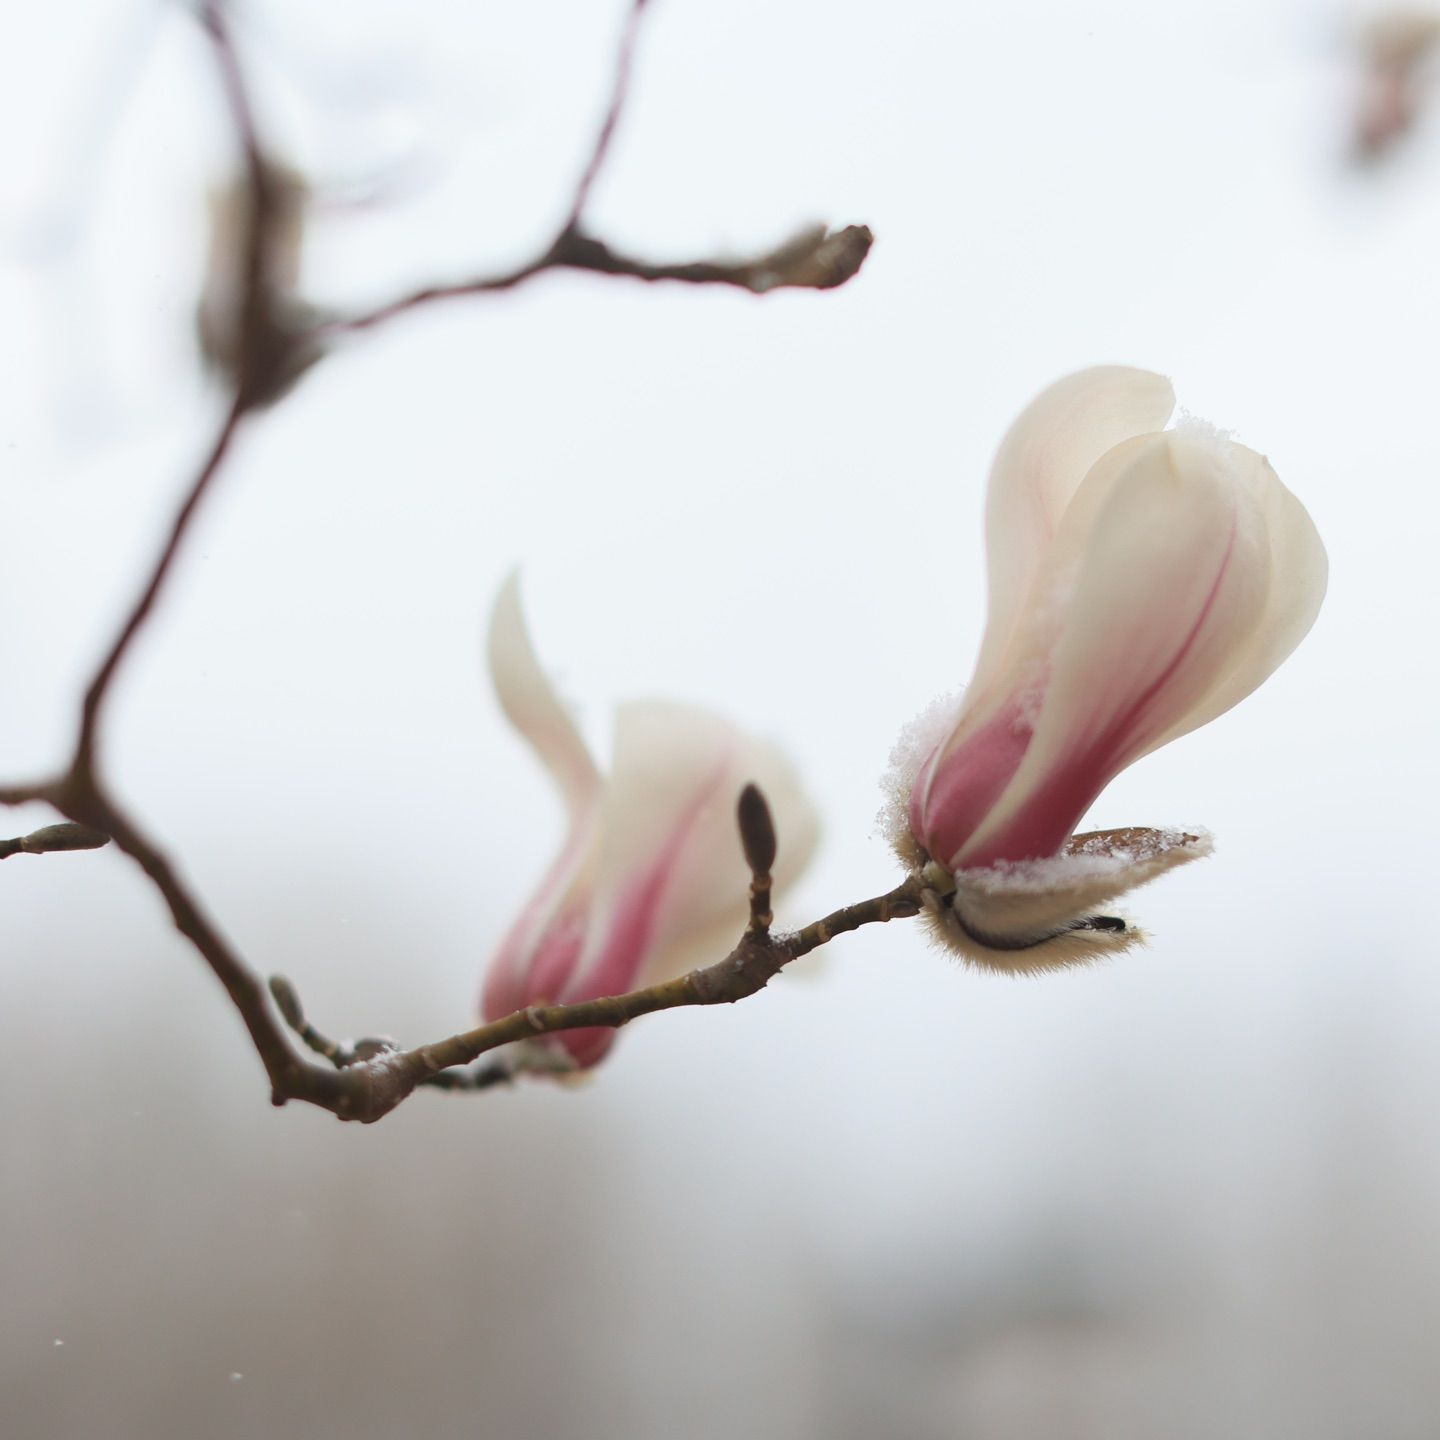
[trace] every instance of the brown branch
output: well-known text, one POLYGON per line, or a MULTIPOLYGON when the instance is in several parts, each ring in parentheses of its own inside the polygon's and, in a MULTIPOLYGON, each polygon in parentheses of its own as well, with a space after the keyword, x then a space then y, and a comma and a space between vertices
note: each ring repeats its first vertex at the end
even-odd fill
POLYGON ((578 231, 593 186, 608 156, 610 145, 628 94, 633 58, 640 26, 647 0, 633 0, 626 22, 617 58, 609 103, 590 156, 576 188, 569 212, 561 229, 562 234, 578 231))
POLYGON ((726 958, 673 980, 622 995, 565 1005, 532 1006, 494 1022, 407 1053, 435 1070, 472 1063, 479 1055, 506 1044, 564 1030, 592 1027, 620 1028, 636 1018, 667 1009, 700 1005, 731 1004, 757 993, 788 963, 840 934, 867 925, 916 915, 921 911, 919 881, 912 878, 887 894, 843 909, 793 935, 758 935, 748 931, 726 958))
POLYGON ((54 794, 55 805, 72 819, 110 834, 117 848, 136 862, 157 889, 169 909, 174 926, 204 958, 240 1014, 269 1077, 275 1105, 290 1099, 305 1100, 346 1117, 351 1102, 333 1069, 307 1063, 294 1055, 266 1002, 264 986, 226 940, 165 854, 98 789, 93 777, 73 777, 54 794))
MULTIPOLYGON (((912 877, 887 894, 841 909, 793 934, 771 935, 767 915, 761 925, 754 917, 734 949, 720 961, 665 982, 624 994, 563 1005, 536 1005, 449 1038, 407 1051, 382 1038, 340 1042, 328 1040, 308 1023, 290 981, 273 976, 270 987, 287 1022, 311 1049, 327 1057, 342 1076, 361 1070, 377 1078, 364 1097, 375 1112, 352 1109, 347 1118, 377 1120, 419 1086, 456 1090, 488 1089, 533 1066, 523 1054, 511 1065, 502 1057, 487 1066, 467 1071, 484 1053, 565 1030, 594 1027, 619 1028, 640 1017, 666 1009, 736 1003, 762 990, 787 964, 844 932, 920 913, 922 880, 912 877)), ((752 875, 752 896, 762 888, 768 893, 768 863, 774 863, 773 826, 767 865, 763 839, 756 848, 751 841, 769 821, 768 805, 753 784, 743 791, 737 814, 752 875)))
POLYGON ((262 189, 266 182, 267 169, 252 101, 230 28, 225 4, 218 0, 204 0, 199 9, 199 21, 212 45, 224 97, 230 113, 232 129, 240 147, 250 183, 262 189))
POLYGON ((88 688, 83 699, 80 728, 71 773, 89 775, 94 769, 96 741, 101 710, 115 676, 135 639, 150 616, 201 503, 219 471, 248 405, 242 388, 238 388, 206 456, 180 505, 144 588, 125 619, 88 688))
POLYGON ((429 285, 358 315, 334 318, 316 327, 318 340, 370 330, 398 316, 441 301, 506 292, 549 270, 568 269, 643 280, 737 287, 758 295, 785 288, 826 289, 842 285, 858 273, 874 240, 867 226, 849 226, 834 232, 824 225, 808 226, 774 248, 750 259, 654 263, 623 254, 587 232, 583 218, 593 188, 604 166, 628 95, 634 54, 647 0, 632 0, 621 42, 608 107, 564 220, 551 244, 537 257, 508 271, 447 284, 429 285))
POLYGON ((575 230, 563 232, 542 256, 505 273, 447 284, 427 286, 361 314, 325 321, 316 328, 321 339, 370 330, 400 315, 444 301, 508 291, 547 271, 567 269, 655 282, 670 281, 688 284, 732 286, 757 295, 788 288, 827 290, 844 284, 859 271, 874 241, 869 227, 851 225, 835 232, 823 226, 809 226, 771 250, 746 260, 653 263, 622 254, 601 241, 575 230))
MULTIPOLYGON (((106 702, 118 672, 152 615, 245 416, 282 396, 296 376, 324 354, 324 341, 334 333, 367 330, 396 315, 448 298, 509 290, 548 269, 571 269, 651 281, 731 285, 758 294, 785 287, 823 289, 842 284, 858 271, 873 241, 867 227, 809 228, 766 254, 745 261, 654 264, 621 254, 582 230, 584 209, 609 152, 625 101, 644 0, 634 0, 623 36, 609 105, 560 233, 539 259, 499 276, 421 290, 360 316, 312 325, 289 289, 286 275, 284 172, 267 157, 222 0, 201 0, 198 15, 211 44, 242 162, 239 286, 223 307, 227 340, 218 351, 232 386, 229 406, 178 508, 141 592, 127 613, 84 693, 75 749, 67 772, 56 781, 0 787, 0 805, 46 800, 68 820, 0 844, 0 856, 102 846, 110 840, 142 870, 163 899, 175 927, 204 959, 239 1013, 269 1078, 274 1104, 303 1100, 344 1118, 370 1122, 387 1114, 419 1086, 475 1091, 501 1083, 515 1074, 515 1064, 504 1055, 478 1065, 479 1057, 509 1043, 569 1029, 622 1025, 641 1015, 680 1006, 732 1003, 758 991, 788 962, 845 930, 919 912, 917 881, 911 880, 889 894, 845 909, 789 937, 771 935, 770 891, 776 840, 767 804, 753 785, 742 796, 739 818, 743 846, 752 872, 749 923, 734 951, 717 963, 648 989, 573 1005, 538 1006, 408 1052, 381 1038, 336 1044, 307 1022, 293 988, 278 978, 266 987, 233 947, 163 849, 113 800, 99 772, 98 741, 106 702), (328 1063, 317 1064, 294 1052, 281 1020, 328 1063)), ((539 1068, 532 1054, 524 1068, 539 1068)))

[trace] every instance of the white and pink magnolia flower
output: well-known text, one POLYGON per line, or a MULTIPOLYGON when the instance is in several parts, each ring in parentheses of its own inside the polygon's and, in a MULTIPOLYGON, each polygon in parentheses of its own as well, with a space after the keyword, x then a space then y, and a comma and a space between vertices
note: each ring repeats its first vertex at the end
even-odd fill
MULTIPOLYGON (((512 576, 498 596, 489 631, 489 667, 501 706, 554 779, 569 813, 565 844, 488 967, 482 998, 483 1016, 492 1020, 534 1003, 570 1003, 624 993, 680 974, 725 955, 739 937, 748 913, 748 876, 736 823, 736 803, 745 784, 755 782, 769 801, 780 843, 773 877, 777 892, 798 876, 813 852, 817 817, 786 757, 777 749, 700 707, 661 701, 627 703, 617 710, 610 774, 602 777, 570 714, 536 659, 524 623, 516 580, 512 576)), ((612 1029, 590 1028, 556 1033, 526 1044, 561 1069, 588 1069, 605 1056, 616 1035, 612 1029)))
POLYGON ((1326 585, 1327 557, 1309 515, 1261 456, 1197 421, 1167 429, 1175 403, 1171 385, 1160 375, 1123 367, 1098 367, 1066 377, 1043 392, 1016 420, 993 462, 987 508, 989 615, 975 674, 958 708, 922 724, 898 750, 896 848, 935 882, 928 901, 945 939, 974 961, 1011 971, 1047 968, 1122 950, 1142 937, 1132 924, 1094 909, 1179 863, 1209 853, 1208 835, 1137 829, 1076 836, 1074 830, 1107 782, 1136 759, 1222 714, 1255 689, 1294 649, 1317 616, 1326 585))

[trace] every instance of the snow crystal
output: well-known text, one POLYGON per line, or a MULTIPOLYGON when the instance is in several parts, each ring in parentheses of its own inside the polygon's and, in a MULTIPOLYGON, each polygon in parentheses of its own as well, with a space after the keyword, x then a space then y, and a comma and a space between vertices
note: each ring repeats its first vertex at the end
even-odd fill
POLYGON ((1070 889, 1082 883, 1100 880, 1161 859, 1178 848, 1204 855, 1214 846, 1209 832, 1199 827, 1183 829, 1138 829, 1116 832, 1099 832, 1072 840, 1064 852, 1056 856, 1022 861, 1002 861, 982 869, 968 869, 963 872, 966 887, 993 892, 1040 894, 1070 889))
POLYGON ((891 752, 887 768, 880 782, 884 800, 876 819, 876 831, 893 846, 898 846, 909 832, 909 795, 922 767, 953 726, 960 710, 963 697, 958 691, 938 697, 904 727, 891 752))
POLYGON ((1234 431, 1221 429, 1212 423, 1194 415, 1182 408, 1170 432, 1203 444, 1207 444, 1221 451, 1235 443, 1234 431))

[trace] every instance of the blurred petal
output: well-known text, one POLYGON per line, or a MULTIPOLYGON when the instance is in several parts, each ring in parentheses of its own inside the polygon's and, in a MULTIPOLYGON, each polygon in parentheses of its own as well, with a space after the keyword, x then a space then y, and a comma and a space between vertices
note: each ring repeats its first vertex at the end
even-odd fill
POLYGON ((502 586, 493 608, 488 640, 489 668, 500 704, 510 722, 527 739, 561 791, 572 819, 595 801, 601 784, 597 768, 572 718, 537 659, 527 631, 520 600, 518 574, 512 573, 502 586))
MULTIPOLYGON (((800 871, 814 845, 815 817, 789 764, 774 747, 751 739, 722 719, 697 707, 661 702, 626 704, 617 715, 612 773, 604 783, 572 719, 535 657, 523 620, 516 577, 510 576, 497 598, 489 633, 489 666, 501 705, 551 773, 566 800, 570 822, 566 843, 489 966, 482 999, 483 1014, 492 1019, 537 1002, 568 1003, 622 993, 681 971, 698 942, 712 937, 725 948, 702 958, 719 959, 735 943, 748 910, 749 875, 743 859, 734 810, 742 787, 752 781, 764 788, 782 838, 774 876, 777 889, 800 871)), ((614 1030, 595 1028, 558 1033, 534 1044, 569 1055, 579 1069, 594 1065, 614 1043, 614 1030)))
POLYGON ((790 764, 776 747, 750 738, 719 717, 696 707, 664 702, 636 702, 622 706, 617 715, 613 768, 602 809, 595 881, 595 927, 604 942, 589 949, 575 983, 588 993, 607 994, 683 974, 699 940, 712 938, 725 948, 702 959, 717 960, 736 942, 748 912, 749 873, 743 858, 736 820, 736 804, 744 784, 754 781, 767 794, 780 841, 775 874, 777 890, 799 873, 814 849, 816 817, 790 764))
POLYGON ((537 660, 523 619, 517 575, 512 574, 502 586, 493 608, 488 640, 489 668, 500 704, 511 723, 525 737, 560 789, 568 811, 567 835, 559 852, 488 966, 480 1007, 487 1018, 497 1018, 530 1003, 558 998, 579 958, 584 931, 583 893, 593 860, 601 780, 597 769, 570 715, 537 660))

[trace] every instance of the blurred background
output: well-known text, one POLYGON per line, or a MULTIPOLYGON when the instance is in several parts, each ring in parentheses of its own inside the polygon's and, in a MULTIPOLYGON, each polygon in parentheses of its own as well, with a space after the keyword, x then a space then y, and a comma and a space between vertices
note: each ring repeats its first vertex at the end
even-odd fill
MULTIPOLYGON (((872 224, 878 243, 858 279, 837 292, 752 295, 555 273, 507 296, 435 307, 346 346, 249 428, 115 697, 105 751, 120 791, 167 842, 251 962, 290 975, 323 1028, 424 1041, 469 1023, 484 962, 560 839, 561 807, 487 692, 479 644, 491 596, 519 563, 536 641, 602 752, 617 700, 665 694, 714 706, 791 747, 823 807, 824 848, 782 914, 799 922, 896 882, 874 820, 886 757, 904 721, 967 676, 983 622, 982 494, 991 451, 1018 408, 1055 376, 1100 361, 1171 374, 1183 406, 1265 452, 1314 514, 1332 556, 1331 595, 1313 636, 1252 701, 1122 776, 1095 807, 1093 824, 1207 824, 1218 854, 1136 898, 1153 946, 1107 967, 1022 981, 967 972, 904 924, 847 937, 733 1011, 668 1013, 635 1025, 590 1085, 417 1097, 372 1129, 298 1105, 276 1112, 238 1019, 131 864, 113 850, 5 864, 0 1096, 0 1371, 7 1436, 819 1438, 1432 1437, 1440 1432, 1440 984, 1432 919, 1440 371, 1440 117, 1424 113, 1377 164, 1355 161, 1363 10, 1291 0, 1097 0, 1000 6, 655 0, 592 226, 619 247, 662 260, 756 251, 810 220, 872 224)), ((184 6, 143 0, 13 6, 0 24, 0 526, 0 774, 22 780, 61 763, 81 688, 215 423, 223 397, 197 366, 193 318, 205 260, 205 194, 234 164, 210 56, 184 6)), ((235 15, 268 138, 314 187, 303 287, 317 302, 357 308, 418 284, 506 267, 540 248, 564 214, 609 87, 624 3, 250 0, 235 15)), ((9 816, 7 835, 48 820, 35 806, 9 816)))

